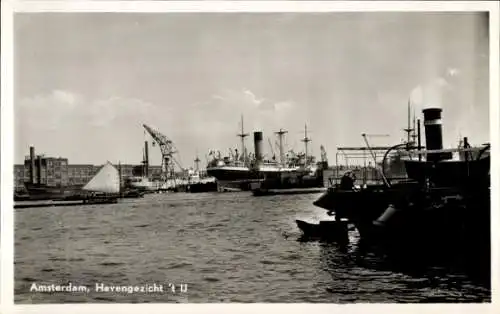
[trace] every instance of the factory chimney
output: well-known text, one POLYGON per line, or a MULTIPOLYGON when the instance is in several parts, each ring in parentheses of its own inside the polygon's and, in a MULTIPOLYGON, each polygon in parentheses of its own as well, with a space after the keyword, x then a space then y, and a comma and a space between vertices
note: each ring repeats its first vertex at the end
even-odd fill
POLYGON ((149 175, 149 160, 148 145, 148 141, 145 141, 144 145, 144 166, 143 175, 146 177, 150 176, 149 175))
MULTIPOLYGON (((428 108, 423 110, 424 118, 425 135, 426 145, 426 150, 439 150, 443 149, 442 121, 441 118, 442 108, 428 108)), ((427 155, 427 160, 435 162, 443 160, 452 158, 451 153, 435 153, 427 155)))
POLYGON ((30 183, 34 184, 35 182, 35 148, 32 146, 30 146, 30 162, 29 167, 30 179, 30 183))
POLYGON ((41 173, 42 167, 42 158, 39 154, 39 156, 37 156, 37 176, 38 184, 42 184, 42 177, 41 173))
POLYGON ((255 158, 257 162, 258 163, 262 161, 262 149, 263 133, 260 131, 256 131, 258 132, 254 132, 254 142, 255 158))

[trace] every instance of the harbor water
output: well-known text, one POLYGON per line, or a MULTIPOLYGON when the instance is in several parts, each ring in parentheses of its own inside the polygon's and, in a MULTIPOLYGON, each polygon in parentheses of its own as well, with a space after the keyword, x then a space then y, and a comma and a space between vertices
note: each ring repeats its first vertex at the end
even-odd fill
POLYGON ((490 290, 460 273, 453 273, 438 267, 430 267, 416 272, 406 271, 387 262, 385 258, 369 252, 359 253, 357 231, 350 231, 350 244, 346 247, 323 243, 298 241, 300 234, 294 219, 312 222, 328 219, 324 211, 311 205, 319 194, 254 197, 249 193, 203 193, 197 194, 179 193, 146 195, 143 199, 124 199, 119 204, 15 209, 15 303, 139 303, 146 302, 169 303, 269 302, 276 303, 303 302, 340 303, 363 302, 389 303, 398 302, 490 302, 490 290), (69 291, 43 292, 36 288, 53 285, 88 287, 86 291, 69 291), (115 291, 109 290, 115 286, 134 287, 135 291, 127 290, 115 291), (148 291, 147 287, 162 286, 163 291, 148 291))

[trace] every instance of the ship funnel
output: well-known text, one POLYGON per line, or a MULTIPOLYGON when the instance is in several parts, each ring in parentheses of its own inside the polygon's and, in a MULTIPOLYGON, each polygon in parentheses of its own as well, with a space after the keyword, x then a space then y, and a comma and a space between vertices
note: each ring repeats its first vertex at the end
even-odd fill
MULTIPOLYGON (((426 145, 426 150, 439 150, 443 149, 442 121, 441 118, 442 108, 428 108, 423 110, 424 118, 425 135, 426 145)), ((438 161, 452 158, 451 153, 435 153, 433 154, 428 154, 427 159, 429 161, 438 161)))
POLYGON ((254 142, 255 158, 258 162, 262 161, 262 149, 263 133, 259 131, 258 132, 254 132, 254 142))
POLYGON ((30 183, 34 184, 35 182, 35 148, 32 146, 30 146, 30 160, 29 167, 30 179, 30 183))

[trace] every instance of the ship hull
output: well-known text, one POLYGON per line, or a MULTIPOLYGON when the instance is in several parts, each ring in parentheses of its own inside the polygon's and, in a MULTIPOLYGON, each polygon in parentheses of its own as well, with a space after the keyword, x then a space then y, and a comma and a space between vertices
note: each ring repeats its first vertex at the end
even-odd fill
POLYGON ((219 167, 215 168, 207 168, 207 175, 216 178, 218 183, 221 188, 229 188, 247 191, 251 190, 250 184, 253 182, 258 182, 267 179, 271 180, 278 179, 283 172, 278 168, 271 168, 260 170, 251 170, 250 168, 242 167, 219 167))
POLYGON ((206 182, 204 183, 202 182, 192 184, 188 185, 188 192, 193 193, 215 192, 218 191, 218 186, 216 182, 206 182))
POLYGON ((267 176, 260 184, 260 188, 267 189, 290 189, 313 188, 319 188, 324 187, 323 175, 322 171, 316 171, 315 175, 311 175, 298 171, 296 172, 286 172, 275 174, 271 176, 267 176))
POLYGON ((258 179, 257 173, 253 172, 248 168, 238 167, 221 167, 217 168, 207 168, 207 175, 214 177, 219 181, 228 182, 234 181, 233 182, 245 181, 249 180, 258 179))
POLYGON ((130 188, 137 190, 146 192, 150 192, 158 190, 158 188, 156 185, 150 184, 145 185, 143 184, 129 184, 130 188))
MULTIPOLYGON (((424 182, 427 177, 437 186, 455 186, 458 184, 465 182, 470 182, 471 180, 478 180, 489 179, 490 163, 490 156, 484 158, 467 162, 463 161, 445 161, 437 163, 413 161, 405 161, 405 166, 408 177, 419 182, 424 182)), ((489 184, 489 182, 480 182, 485 184, 489 184)))
POLYGON ((30 199, 51 199, 64 198, 73 195, 77 194, 81 191, 82 187, 81 185, 69 186, 49 186, 29 183, 25 183, 25 186, 28 193, 30 199))
MULTIPOLYGON (((489 160, 485 158, 468 165, 463 162, 448 161, 433 165, 433 174, 439 173, 439 177, 433 176, 435 180, 423 185, 416 181, 394 184, 390 187, 374 186, 359 190, 343 190, 338 187, 332 187, 313 204, 327 210, 330 214, 334 213, 337 218, 346 218, 355 225, 360 235, 361 243, 373 247, 397 258, 407 255, 408 261, 431 262, 440 261, 447 262, 462 261, 465 268, 483 277, 482 269, 489 269, 488 263, 482 264, 482 261, 489 261, 490 211, 489 170, 489 160)), ((429 167, 423 163, 407 163, 408 175, 416 180, 429 167)), ((432 173, 427 171, 427 175, 432 173)))

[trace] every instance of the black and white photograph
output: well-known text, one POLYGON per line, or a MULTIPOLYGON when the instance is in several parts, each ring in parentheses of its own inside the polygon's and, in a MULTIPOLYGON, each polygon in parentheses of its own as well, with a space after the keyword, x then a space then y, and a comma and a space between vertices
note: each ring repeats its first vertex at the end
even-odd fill
POLYGON ((341 11, 330 10, 206 11, 200 10, 145 12, 103 10, 81 11, 13 12, 13 73, 12 166, 13 174, 13 305, 77 303, 324 303, 328 304, 391 303, 492 303, 492 213, 491 178, 490 37, 491 10, 479 10, 341 11))

